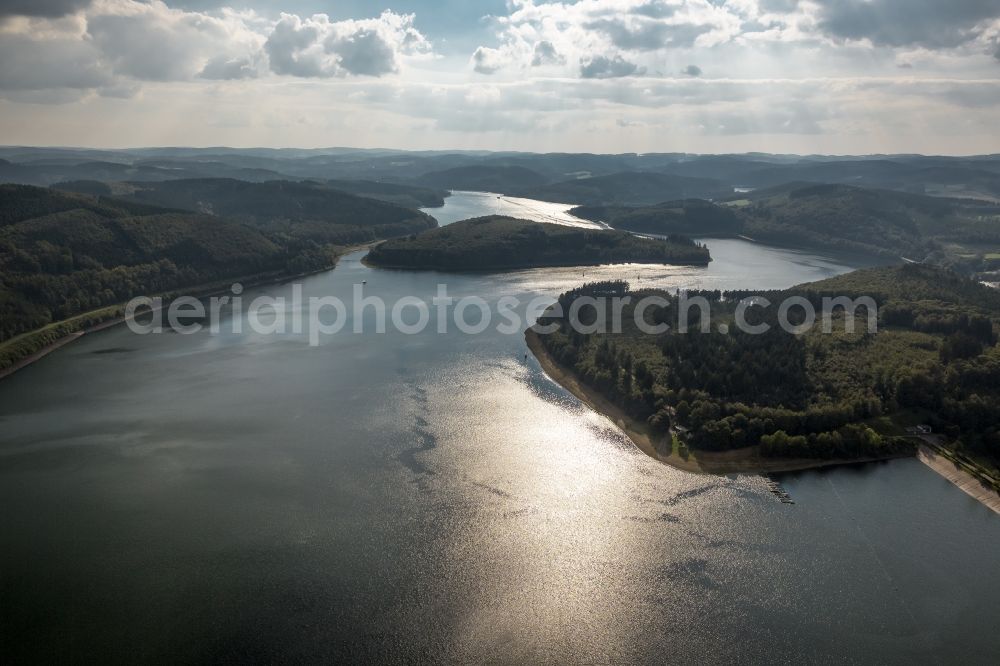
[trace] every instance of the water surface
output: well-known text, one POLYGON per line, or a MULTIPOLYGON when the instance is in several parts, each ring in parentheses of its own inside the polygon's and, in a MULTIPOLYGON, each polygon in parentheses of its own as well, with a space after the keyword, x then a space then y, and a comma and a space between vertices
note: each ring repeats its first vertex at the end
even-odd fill
MULTIPOLYGON (((782 477, 796 505, 780 504, 757 476, 710 477, 685 474, 644 457, 618 430, 548 379, 529 355, 520 334, 335 335, 310 348, 304 335, 204 334, 137 336, 122 327, 85 337, 0 384, 0 640, 9 662, 35 659, 112 662, 299 661, 634 663, 774 662, 989 663, 998 653, 1000 519, 913 459, 782 477)), ((587 279, 620 277, 662 287, 781 287, 849 270, 838 260, 734 241, 708 241, 716 260, 709 268, 628 266, 587 269, 587 279)), ((443 281, 455 297, 554 296, 581 282, 581 270, 550 268, 491 276, 369 270, 355 253, 335 270, 304 281, 304 294, 349 297, 355 283, 390 302, 404 295, 431 298, 443 281)), ((289 284, 260 291, 289 297, 289 284)))
POLYGON ((458 221, 486 215, 502 215, 522 219, 587 228, 605 228, 605 225, 599 224, 570 215, 568 211, 575 206, 571 205, 508 196, 495 193, 460 191, 454 191, 445 201, 445 206, 436 208, 424 208, 423 211, 435 217, 442 227, 458 221))

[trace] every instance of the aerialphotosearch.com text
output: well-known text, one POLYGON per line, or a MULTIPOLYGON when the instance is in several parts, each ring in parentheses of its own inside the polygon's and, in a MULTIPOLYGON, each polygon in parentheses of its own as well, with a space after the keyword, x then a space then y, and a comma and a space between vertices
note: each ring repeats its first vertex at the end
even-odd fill
MULTIPOLYGON (((550 296, 537 296, 526 301, 512 295, 503 296, 491 302, 478 296, 451 297, 446 284, 439 284, 435 296, 428 300, 408 295, 389 302, 379 296, 366 294, 364 284, 354 284, 349 303, 334 295, 304 297, 301 283, 292 285, 290 297, 259 295, 249 300, 243 296, 243 286, 237 283, 225 294, 203 299, 188 295, 166 301, 158 297, 137 297, 126 303, 125 322, 134 333, 144 335, 170 331, 183 334, 230 332, 237 335, 247 331, 260 335, 287 335, 306 336, 310 345, 319 345, 324 337, 345 333, 362 334, 384 334, 390 330, 413 336, 429 331, 446 334, 454 327, 463 334, 477 335, 492 327, 501 334, 518 335, 544 315, 544 321, 565 320, 574 331, 585 334, 621 332, 625 317, 632 318, 638 331, 654 336, 668 332, 728 332, 728 325, 711 328, 712 303, 704 297, 679 291, 673 301, 656 294, 626 295, 610 297, 581 296, 573 299, 565 313, 561 304, 550 296), (664 319, 663 311, 670 311, 669 322, 664 319)), ((824 332, 833 331, 834 311, 866 315, 869 333, 877 331, 877 306, 873 298, 824 297, 819 308, 802 296, 791 296, 776 304, 761 295, 742 299, 735 308, 732 324, 745 334, 762 334, 774 328, 771 324, 751 320, 748 314, 752 309, 777 307, 776 325, 790 334, 802 334, 820 323, 824 332)), ((559 327, 557 323, 538 324, 538 331, 544 334, 559 327)), ((853 331, 854 315, 842 319, 853 331)))

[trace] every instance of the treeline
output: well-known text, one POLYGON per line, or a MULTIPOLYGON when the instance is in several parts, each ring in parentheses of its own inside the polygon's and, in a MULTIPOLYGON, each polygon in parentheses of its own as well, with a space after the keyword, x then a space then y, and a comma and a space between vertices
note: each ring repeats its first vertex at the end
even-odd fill
POLYGON ((832 459, 890 455, 896 453, 904 453, 912 450, 913 444, 900 437, 884 437, 868 426, 859 424, 850 424, 832 432, 812 433, 807 436, 791 436, 783 431, 763 436, 760 440, 761 453, 766 456, 778 457, 832 459))
POLYGON ((615 263, 652 263, 706 265, 710 260, 708 249, 685 237, 676 236, 663 240, 637 237, 627 233, 539 223, 499 216, 490 216, 459 222, 404 238, 397 238, 380 244, 372 249, 367 259, 372 265, 442 270, 497 270, 549 266, 581 266, 615 263))
MULTIPOLYGON (((657 337, 655 345, 644 344, 629 333, 622 336, 584 335, 574 331, 567 319, 543 318, 539 324, 560 323, 560 330, 540 337, 550 354, 562 365, 571 369, 582 381, 624 409, 633 418, 646 421, 657 432, 664 434, 679 426, 688 445, 700 450, 721 451, 761 444, 763 437, 781 432, 802 438, 807 443, 796 447, 795 455, 802 457, 873 457, 897 452, 906 444, 893 438, 846 436, 845 428, 883 413, 882 403, 876 396, 824 405, 810 404, 811 382, 806 366, 806 347, 801 340, 778 329, 762 335, 706 333, 670 333, 657 337)), ((762 451, 769 455, 778 455, 776 446, 762 451)))
POLYGON ((663 235, 680 234, 707 236, 730 236, 743 233, 743 221, 733 208, 717 205, 700 199, 687 199, 638 208, 604 206, 582 206, 570 210, 571 214, 584 219, 608 223, 615 228, 640 233, 663 235))
MULTIPOLYGON (((345 192, 333 185, 310 181, 284 181, 250 182, 225 178, 207 178, 121 184, 126 192, 120 196, 127 201, 174 209, 180 209, 234 219, 267 223, 280 221, 325 223, 339 225, 376 227, 420 222, 411 228, 411 232, 434 225, 430 217, 413 209, 345 192)), ((358 191, 375 189, 383 193, 397 192, 397 188, 372 183, 352 185, 358 191)), ((339 187, 352 187, 351 181, 343 181, 339 187)), ((422 190, 415 188, 410 191, 418 195, 422 190)))
POLYGON ((1000 248, 1000 230, 995 222, 1000 214, 1000 206, 984 202, 937 198, 899 192, 846 186, 795 183, 733 197, 720 204, 694 198, 643 206, 587 205, 572 209, 572 213, 585 219, 606 222, 615 228, 641 233, 664 235, 674 233, 705 237, 742 235, 773 244, 826 249, 896 259, 903 257, 955 269, 967 274, 989 270, 991 266, 982 248, 1000 248), (973 249, 955 250, 957 244, 973 249))
MULTIPOLYGON (((985 287, 927 266, 905 266, 865 271, 783 292, 765 292, 773 308, 751 307, 752 323, 770 323, 769 332, 755 336, 736 329, 720 334, 717 323, 731 324, 737 301, 753 293, 708 291, 698 292, 713 304, 711 333, 672 331, 654 336, 638 332, 629 305, 622 314, 622 333, 582 334, 551 310, 538 324, 557 324, 557 331, 538 336, 554 359, 591 387, 663 436, 672 430, 695 449, 719 451, 758 445, 763 455, 814 458, 876 457, 905 451, 912 445, 876 424, 885 416, 916 415, 981 459, 1000 464, 1000 349, 997 345, 1000 307, 990 307, 994 295, 985 287), (847 331, 845 312, 836 313, 834 333, 826 334, 818 326, 808 333, 796 336, 777 327, 776 310, 782 296, 798 295, 816 303, 845 283, 859 289, 849 297, 861 295, 864 275, 881 290, 878 333, 867 331, 867 310, 860 309, 854 333, 847 331), (904 294, 922 295, 933 291, 936 300, 908 300, 904 294), (945 299, 948 284, 954 286, 952 300, 945 299)), ((623 296, 629 286, 624 283, 598 283, 565 293, 558 299, 564 314, 579 296, 623 296)), ((668 321, 678 305, 678 295, 656 294, 670 302, 666 309, 648 308, 647 319, 668 321)), ((651 292, 632 293, 633 303, 651 292)))
MULTIPOLYGON (((338 224, 330 221, 255 218, 249 225, 214 216, 153 207, 149 205, 28 186, 0 185, 0 322, 0 343, 84 313, 120 305, 134 296, 163 293, 231 279, 300 274, 330 267, 345 247, 433 226, 434 218, 379 202, 370 203, 406 213, 384 224, 371 224, 368 218, 339 217, 355 224, 338 224)), ((4 347, 0 369, 52 342, 52 336, 65 331, 59 326, 4 347)), ((114 315, 107 310, 98 319, 114 315)), ((358 197, 337 193, 352 200, 358 197)))

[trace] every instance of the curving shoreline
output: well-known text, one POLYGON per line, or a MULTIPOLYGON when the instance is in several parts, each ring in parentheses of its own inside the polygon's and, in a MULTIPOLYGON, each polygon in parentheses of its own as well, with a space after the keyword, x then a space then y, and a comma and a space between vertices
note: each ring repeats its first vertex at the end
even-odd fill
POLYGON ((637 447, 653 459, 678 469, 691 473, 720 475, 731 474, 760 474, 797 471, 852 464, 875 462, 913 456, 909 454, 898 454, 890 456, 832 460, 816 459, 787 459, 767 458, 760 455, 758 447, 750 447, 723 452, 693 452, 686 458, 672 452, 666 453, 666 442, 657 442, 646 424, 630 417, 620 408, 583 383, 576 375, 559 364, 547 351, 533 328, 528 328, 524 334, 527 345, 547 376, 564 388, 596 412, 607 418, 620 428, 637 447))
MULTIPOLYGON (((11 365, 0 370, 0 381, 37 362, 54 352, 86 335, 104 330, 125 323, 124 315, 114 314, 122 305, 112 305, 49 324, 45 327, 18 336, 0 344, 0 348, 26 336, 36 335, 47 328, 62 325, 77 319, 93 316, 99 316, 98 313, 110 313, 108 317, 96 324, 75 330, 61 337, 16 361, 11 365)), ((261 274, 232 278, 209 284, 196 285, 189 288, 195 297, 204 298, 226 292, 222 285, 239 282, 246 288, 254 288, 287 282, 335 270, 341 258, 351 253, 367 249, 379 241, 346 247, 335 257, 331 265, 323 268, 292 275, 261 274)), ((176 291, 164 296, 176 295, 181 291, 176 291)))

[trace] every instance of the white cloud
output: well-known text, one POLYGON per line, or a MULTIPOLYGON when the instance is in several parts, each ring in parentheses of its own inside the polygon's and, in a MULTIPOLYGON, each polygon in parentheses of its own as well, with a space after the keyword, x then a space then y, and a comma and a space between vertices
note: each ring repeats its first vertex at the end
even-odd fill
POLYGON ((479 46, 473 54, 472 59, 473 68, 477 73, 489 75, 493 74, 502 68, 504 64, 504 57, 500 50, 486 47, 479 46))
POLYGON ((243 80, 257 78, 267 73, 303 77, 381 76, 399 71, 403 59, 429 55, 432 46, 414 26, 414 16, 387 11, 372 19, 333 21, 323 14, 304 19, 284 13, 278 21, 268 21, 251 11, 239 12, 225 8, 208 13, 171 8, 160 0, 102 0, 33 4, 0 1, 0 16, 17 13, 0 21, 0 93, 9 97, 16 90, 72 89, 119 97, 132 97, 138 83, 198 80, 243 80))
MULTIPOLYGON (((540 44, 561 55, 562 76, 588 75, 589 69, 574 70, 573 63, 622 59, 655 75, 681 68, 677 61, 713 51, 733 56, 739 53, 766 53, 772 44, 794 44, 804 54, 819 50, 831 54, 884 52, 880 59, 891 60, 897 50, 916 47, 941 52, 957 51, 992 56, 1000 54, 1000 7, 995 0, 956 0, 950 5, 939 0, 693 0, 587 0, 546 2, 542 0, 512 0, 510 15, 495 19, 497 45, 483 45, 477 52, 483 63, 479 69, 523 71, 537 64, 536 50, 540 44)), ((771 61, 772 70, 783 64, 771 61)))
MULTIPOLYGON (((570 150, 672 150, 881 151, 1000 151, 993 115, 1000 104, 1000 18, 976 19, 985 11, 980 0, 959 0, 940 35, 927 38, 925 21, 944 12, 926 0, 914 0, 914 18, 894 9, 899 26, 830 22, 833 12, 868 11, 854 0, 835 8, 825 0, 511 0, 509 15, 490 19, 494 40, 467 41, 440 59, 418 27, 435 23, 432 6, 420 18, 388 11, 376 17, 350 20, 288 14, 271 17, 219 8, 224 2, 165 3, 159 0, 66 0, 43 4, 0 0, 0 142, 74 142, 80 135, 109 141, 193 143, 440 146, 570 150)), ((872 6, 901 7, 898 0, 868 0, 872 6)))
POLYGON ((556 49, 552 42, 544 40, 536 43, 533 48, 533 55, 531 63, 531 67, 539 67, 549 65, 560 65, 565 64, 566 60, 556 49))
POLYGON ((634 63, 627 61, 619 55, 609 57, 598 55, 586 61, 581 61, 580 76, 586 79, 595 79, 616 78, 643 74, 645 70, 634 63))
POLYGON ((147 3, 127 2, 107 2, 96 5, 87 15, 87 35, 116 73, 140 80, 155 81, 188 80, 201 71, 208 59, 226 57, 236 57, 239 51, 247 52, 258 47, 258 37, 236 16, 220 17, 171 9, 160 1, 147 3))
POLYGON ((240 57, 230 58, 223 55, 218 55, 209 60, 198 75, 200 78, 215 80, 234 80, 256 78, 259 74, 257 65, 251 57, 240 57))
POLYGON ((49 39, 33 39, 26 35, 4 35, 0 40, 0 90, 37 90, 67 88, 72 89, 88 89, 109 84, 114 78, 99 62, 100 54, 93 44, 72 36, 49 39))
POLYGON ((271 70, 277 74, 304 77, 326 78, 350 75, 379 76, 399 71, 401 57, 425 55, 431 51, 430 42, 413 26, 415 15, 400 15, 388 10, 376 19, 332 21, 325 15, 316 15, 306 19, 283 13, 268 38, 264 48, 270 60, 271 70))
POLYGON ((917 45, 935 49, 956 47, 976 39, 983 28, 984 22, 999 17, 1000 7, 995 0, 859 0, 814 0, 818 5, 818 26, 821 31, 837 39, 850 40, 869 40, 872 44, 896 47, 917 45))
POLYGON ((476 71, 492 73, 504 68, 520 70, 529 67, 561 65, 563 75, 595 78, 621 76, 655 70, 664 52, 710 47, 729 42, 739 36, 744 23, 759 14, 754 0, 747 0, 718 4, 709 0, 583 0, 576 2, 542 2, 534 0, 513 0, 511 15, 494 19, 499 43, 496 47, 485 45, 478 48, 472 60, 476 71), (574 63, 585 63, 578 70, 574 63))

